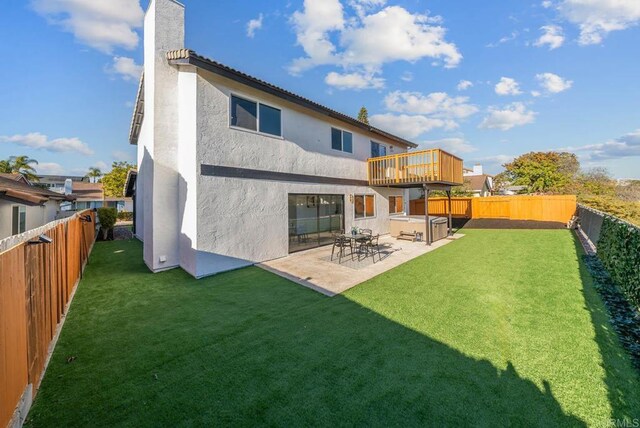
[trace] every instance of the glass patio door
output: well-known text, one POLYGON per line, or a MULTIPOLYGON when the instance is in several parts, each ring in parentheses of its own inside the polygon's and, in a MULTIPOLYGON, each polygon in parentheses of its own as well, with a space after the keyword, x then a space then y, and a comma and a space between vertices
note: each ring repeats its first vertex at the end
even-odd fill
POLYGON ((289 252, 295 252, 332 243, 332 234, 342 231, 344 227, 344 195, 302 194, 288 194, 289 226, 289 252))

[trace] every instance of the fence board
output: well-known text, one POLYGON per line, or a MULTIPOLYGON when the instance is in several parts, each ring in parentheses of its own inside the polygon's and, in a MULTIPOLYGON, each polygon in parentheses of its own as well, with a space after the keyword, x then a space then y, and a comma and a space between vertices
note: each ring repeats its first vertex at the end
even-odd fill
MULTIPOLYGON (((567 223, 576 212, 576 197, 572 195, 518 195, 514 196, 504 196, 465 198, 452 198, 452 216, 476 219, 499 219, 549 221, 567 223)), ((429 214, 443 216, 448 215, 447 204, 447 198, 429 198, 429 214)), ((424 215, 424 199, 410 200, 410 215, 424 215)))
MULTIPOLYGON (((5 426, 10 422, 16 407, 29 384, 33 385, 34 396, 44 372, 50 346, 65 312, 69 298, 80 276, 95 237, 95 215, 87 210, 82 215, 90 214, 92 223, 82 222, 77 215, 44 227, 36 233, 44 233, 53 239, 53 243, 33 245, 23 242, 0 253, 0 348, 0 427, 5 426)), ((30 232, 23 241, 36 235, 30 232)))

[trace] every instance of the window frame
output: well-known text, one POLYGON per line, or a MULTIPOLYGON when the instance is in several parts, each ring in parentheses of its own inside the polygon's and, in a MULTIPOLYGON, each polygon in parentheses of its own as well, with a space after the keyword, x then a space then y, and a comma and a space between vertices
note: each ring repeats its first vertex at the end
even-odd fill
POLYGON ((383 157, 388 155, 387 146, 384 144, 374 140, 370 140, 370 146, 371 158, 383 157), (378 147, 378 149, 384 149, 385 154, 380 154, 377 156, 373 156, 373 146, 375 143, 378 147))
POLYGON ((11 206, 12 214, 11 222, 12 226, 12 236, 20 234, 26 232, 27 228, 27 214, 26 205, 16 204, 11 206), (14 232, 14 218, 15 208, 18 208, 17 227, 18 228, 17 232, 14 232), (20 231, 20 215, 22 211, 24 214, 24 230, 20 231))
POLYGON ((266 103, 261 102, 257 99, 234 92, 230 92, 228 99, 228 126, 230 129, 252 133, 272 138, 284 140, 283 112, 282 108, 266 103), (241 126, 232 125, 232 113, 233 97, 257 104, 256 105, 256 130, 240 127, 241 126), (280 130, 281 136, 260 131, 260 104, 280 112, 280 130))
POLYGON ((331 150, 352 155, 354 150, 354 133, 341 128, 336 127, 331 125, 330 130, 330 144, 331 150), (333 148, 333 144, 332 135, 334 129, 340 131, 341 139, 340 144, 341 142, 341 149, 337 149, 333 148), (344 132, 351 134, 351 151, 344 151, 344 132))
POLYGON ((354 210, 353 213, 354 221, 372 219, 376 218, 377 213, 376 204, 376 194, 366 193, 357 193, 353 195, 354 210), (363 217, 356 217, 356 198, 363 197, 364 208, 363 217), (367 197, 373 197, 373 214, 370 216, 367 215, 367 208, 366 203, 367 197))
MULTIPOLYGON (((399 197, 402 201, 401 205, 403 210, 399 211, 394 211, 392 212, 390 207, 389 215, 390 214, 394 215, 397 214, 401 214, 405 213, 404 206, 404 196, 402 195, 390 195, 389 198, 389 202, 391 202, 392 197, 394 201, 393 205, 395 210, 397 206, 397 200, 399 197)), ((391 204, 388 205, 391 207, 391 204)))

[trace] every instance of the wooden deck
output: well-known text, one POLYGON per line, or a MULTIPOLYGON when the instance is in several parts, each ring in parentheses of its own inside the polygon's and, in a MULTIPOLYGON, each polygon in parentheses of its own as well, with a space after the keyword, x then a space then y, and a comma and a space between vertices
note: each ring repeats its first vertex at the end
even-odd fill
POLYGON ((411 187, 426 183, 453 185, 463 185, 463 160, 451 154, 440 149, 425 150, 378 157, 368 159, 368 180, 370 186, 384 186, 411 187))

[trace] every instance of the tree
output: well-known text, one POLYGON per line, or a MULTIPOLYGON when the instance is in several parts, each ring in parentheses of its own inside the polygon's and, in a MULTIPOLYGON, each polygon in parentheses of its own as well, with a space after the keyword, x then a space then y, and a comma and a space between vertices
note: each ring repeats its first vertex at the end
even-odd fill
POLYGON ((35 168, 31 165, 37 165, 39 161, 24 155, 20 156, 12 156, 5 160, 0 160, 0 172, 7 173, 19 173, 21 174, 30 181, 39 181, 38 177, 37 177, 35 168))
POLYGON ((118 197, 123 195, 126 178, 129 170, 136 169, 136 166, 124 161, 113 162, 111 171, 103 175, 102 180, 105 196, 118 197))
POLYGON ((505 170, 501 179, 508 182, 512 185, 522 185, 527 186, 529 192, 534 192, 557 193, 565 191, 567 187, 571 185, 576 178, 576 175, 580 168, 579 163, 575 154, 563 152, 531 152, 518 157, 511 162, 503 165, 505 170))
POLYGON ((0 173, 11 173, 12 171, 11 164, 9 160, 0 160, 0 173))
POLYGON ((361 122, 366 123, 364 124, 369 124, 368 117, 368 112, 365 106, 362 106, 360 110, 359 111, 357 119, 361 122))
POLYGON ((97 181, 97 178, 101 177, 103 175, 100 169, 96 167, 90 167, 89 170, 85 176, 91 179, 95 179, 91 181, 97 181))

